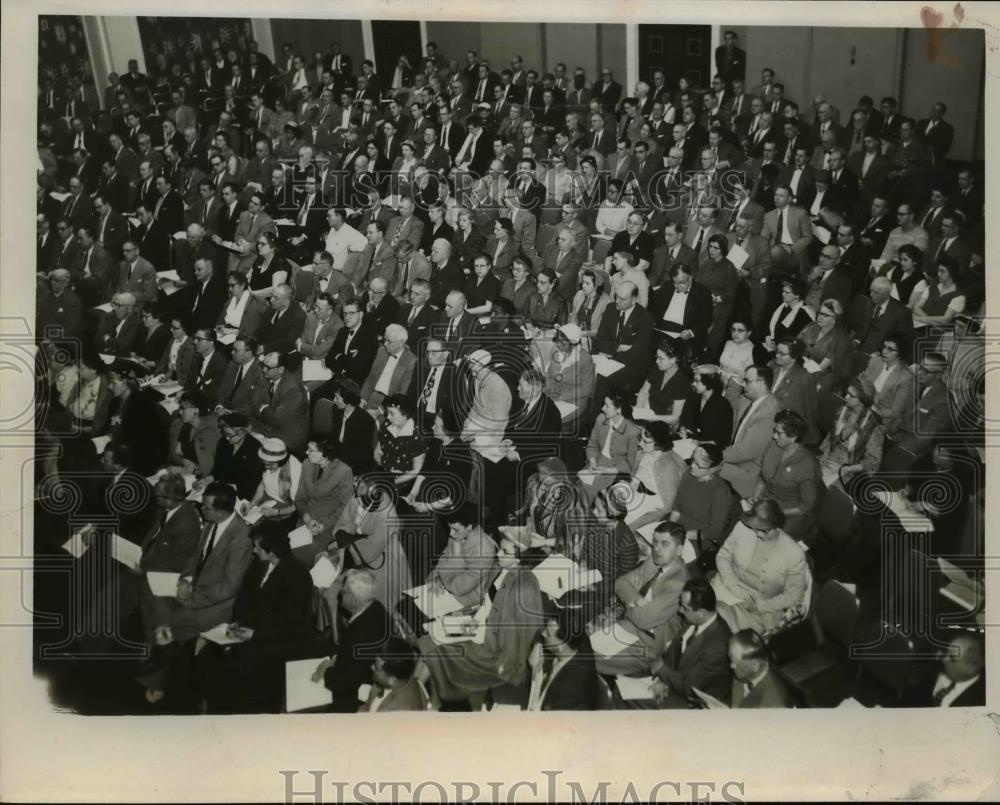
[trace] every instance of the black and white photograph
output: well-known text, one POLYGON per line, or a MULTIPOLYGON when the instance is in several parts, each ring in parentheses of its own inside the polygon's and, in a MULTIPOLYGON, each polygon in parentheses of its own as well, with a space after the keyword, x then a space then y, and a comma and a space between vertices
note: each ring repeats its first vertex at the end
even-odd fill
POLYGON ((5 744, 26 724, 58 754, 98 764, 74 783, 14 772, 20 798, 120 801, 416 801, 673 800, 710 801, 843 798, 996 798, 997 728, 987 709, 996 540, 989 530, 991 431, 986 401, 998 325, 987 314, 988 187, 994 189, 997 11, 986 4, 533 4, 462 4, 138 5, 67 3, 49 8, 18 3, 18 60, 4 58, 3 386, 3 516, 10 633, 25 649, 4 663, 57 728, 7 710, 5 744), (34 271, 26 247, 28 173, 36 194, 34 271), (281 737, 295 735, 329 754, 295 755, 281 737), (211 742, 201 761, 181 736, 189 729, 211 742), (100 741, 125 743, 101 761, 100 741), (389 740, 399 757, 371 757, 389 740))

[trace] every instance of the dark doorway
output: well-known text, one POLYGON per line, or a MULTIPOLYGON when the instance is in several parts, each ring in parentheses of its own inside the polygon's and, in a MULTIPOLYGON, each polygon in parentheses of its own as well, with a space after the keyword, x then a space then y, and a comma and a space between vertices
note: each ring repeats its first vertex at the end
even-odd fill
POLYGON ((680 78, 685 77, 697 88, 708 88, 711 77, 711 25, 664 25, 644 24, 639 26, 638 42, 639 52, 639 75, 641 79, 651 82, 654 69, 661 69, 665 72, 667 86, 674 91, 680 78))
POLYGON ((413 69, 420 69, 420 59, 422 52, 420 32, 420 23, 416 21, 396 21, 374 20, 371 22, 375 57, 375 71, 381 78, 383 87, 387 86, 392 79, 399 56, 406 55, 413 69))

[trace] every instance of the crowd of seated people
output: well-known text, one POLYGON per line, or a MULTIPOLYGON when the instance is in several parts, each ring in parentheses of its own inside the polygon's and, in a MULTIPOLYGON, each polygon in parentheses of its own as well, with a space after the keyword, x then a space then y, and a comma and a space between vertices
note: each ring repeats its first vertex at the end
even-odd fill
MULTIPOLYGON (((111 74, 101 108, 40 102, 37 273, 39 488, 73 478, 118 529, 86 527, 81 567, 102 556, 121 584, 86 603, 94 622, 123 622, 148 655, 135 672, 151 709, 278 713, 284 706, 284 662, 315 658, 311 684, 327 689, 335 712, 518 705, 532 709, 801 706, 860 698, 867 680, 885 704, 946 705, 982 702, 981 598, 962 608, 968 630, 925 630, 879 609, 880 589, 903 553, 936 570, 941 557, 973 577, 982 570, 984 347, 983 199, 975 167, 949 159, 952 129, 939 102, 921 120, 903 114, 892 97, 842 110, 820 97, 793 102, 770 69, 751 88, 730 32, 710 87, 668 83, 659 69, 627 93, 611 73, 493 66, 470 50, 462 66, 428 43, 426 56, 383 76, 366 60, 357 74, 338 46, 309 60, 286 44, 274 64, 256 49, 159 63, 155 74, 111 74), (844 640, 869 640, 873 629, 911 629, 910 655, 929 644, 946 651, 940 668, 911 660, 914 678, 887 681, 844 653, 845 684, 824 698, 790 668, 819 643, 834 648, 828 603, 840 590, 856 615, 844 640), (569 562, 573 589, 555 591, 542 570, 569 562), (137 477, 143 492, 126 506, 112 490, 137 477), (119 537, 142 553, 134 567, 115 559, 119 537), (428 614, 427 596, 455 605, 445 616, 428 614), (944 470, 958 480, 946 495, 931 481, 944 470), (630 679, 650 682, 643 696, 628 695, 630 679)), ((957 605, 941 595, 927 621, 957 605)))

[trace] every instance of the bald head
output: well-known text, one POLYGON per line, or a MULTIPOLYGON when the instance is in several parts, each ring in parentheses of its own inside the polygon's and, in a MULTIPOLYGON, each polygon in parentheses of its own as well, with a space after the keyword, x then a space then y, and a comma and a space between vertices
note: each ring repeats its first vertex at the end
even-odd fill
POLYGON ((381 277, 376 277, 371 280, 369 287, 371 292, 378 293, 386 293, 388 286, 386 280, 381 277))

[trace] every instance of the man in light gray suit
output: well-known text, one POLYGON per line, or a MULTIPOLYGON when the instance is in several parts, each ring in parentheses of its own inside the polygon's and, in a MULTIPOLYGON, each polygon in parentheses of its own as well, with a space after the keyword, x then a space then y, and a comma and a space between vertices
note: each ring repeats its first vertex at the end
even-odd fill
POLYGON ((773 435, 774 417, 781 408, 779 402, 771 393, 774 376, 772 370, 764 365, 747 368, 744 375, 744 395, 752 401, 737 421, 732 445, 725 448, 720 476, 729 482, 741 498, 750 498, 754 493, 760 472, 763 454, 773 435))
POLYGON ((383 345, 379 347, 371 370, 361 388, 360 393, 363 404, 369 408, 375 408, 387 398, 399 394, 406 394, 410 388, 417 362, 417 358, 407 345, 408 335, 406 328, 401 325, 393 323, 388 325, 385 330, 383 345))

